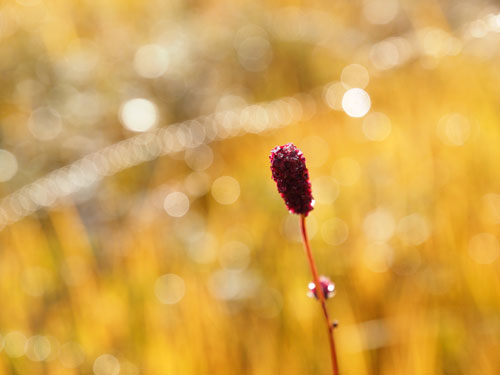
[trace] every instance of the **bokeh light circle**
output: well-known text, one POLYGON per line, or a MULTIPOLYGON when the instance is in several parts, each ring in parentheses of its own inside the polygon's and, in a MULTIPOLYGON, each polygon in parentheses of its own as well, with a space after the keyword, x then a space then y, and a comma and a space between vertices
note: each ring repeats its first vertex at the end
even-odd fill
POLYGON ((120 371, 120 364, 117 358, 110 354, 103 354, 95 359, 93 366, 93 371, 95 375, 118 375, 120 371))
POLYGON ((16 157, 8 151, 0 149, 0 182, 8 181, 14 177, 18 170, 18 165, 16 157))
POLYGON ((190 207, 189 199, 184 193, 180 192, 172 192, 165 197, 164 204, 164 208, 168 215, 175 217, 181 217, 185 215, 188 211, 190 207))
POLYGON ((74 368, 80 366, 85 360, 85 354, 82 348, 78 343, 74 342, 67 342, 60 347, 59 360, 64 367, 69 368, 74 368))
POLYGON ((312 182, 312 186, 314 199, 316 203, 321 204, 332 204, 337 198, 339 194, 339 185, 336 179, 329 176, 322 176, 315 178, 312 182))
POLYGON ((352 88, 345 92, 342 101, 342 107, 346 114, 352 117, 356 118, 360 118, 366 115, 370 109, 371 105, 371 101, 370 97, 367 92, 362 89, 358 88, 352 88))
POLYGON ((214 199, 219 203, 224 205, 228 205, 233 203, 239 198, 240 192, 240 186, 238 181, 234 178, 230 176, 221 176, 214 181, 211 188, 211 192, 214 199))
POLYGON ((437 128, 437 134, 443 143, 450 146, 461 146, 465 144, 469 137, 471 132, 471 126, 469 120, 464 116, 458 113, 451 113, 453 114, 448 114, 442 117, 439 122, 437 128))
POLYGON ((428 239, 430 235, 430 228, 427 220, 424 216, 415 213, 407 216, 401 219, 400 220, 397 227, 397 232, 398 236, 403 244, 407 246, 413 246, 420 245, 428 239))
POLYGON ((339 111, 343 110, 342 104, 342 100, 345 93, 346 89, 342 83, 338 82, 335 82, 328 85, 325 90, 324 94, 324 98, 326 103, 330 108, 334 110, 339 111))
POLYGON ((58 136, 62 129, 62 120, 60 114, 52 108, 44 107, 40 107, 35 110, 31 115, 28 123, 28 127, 33 136, 38 139, 44 141, 52 140, 58 136))
POLYGON ((50 341, 46 336, 36 335, 31 337, 27 340, 26 347, 26 355, 30 360, 35 361, 43 361, 47 359, 50 355, 52 350, 50 341))
POLYGON ((226 269, 238 270, 242 270, 246 268, 250 261, 250 251, 249 247, 245 244, 239 241, 232 241, 223 245, 220 250, 219 259, 219 264, 226 269))
POLYGON ((392 237, 394 233, 396 227, 394 218, 391 212, 384 208, 380 208, 367 214, 364 220, 363 225, 363 230, 367 239, 373 241, 378 242, 382 242, 386 241, 392 237))
POLYGON ((367 115, 363 120, 362 128, 364 136, 371 141, 383 141, 390 135, 392 126, 389 118, 385 114, 377 112, 374 112, 367 115))
POLYGON ((177 303, 184 297, 186 288, 184 280, 180 276, 173 274, 166 274, 161 276, 156 280, 154 288, 156 296, 161 303, 169 305, 172 305, 177 303))
POLYGON ((368 85, 370 77, 368 72, 366 68, 359 64, 352 64, 347 66, 342 70, 341 75, 341 82, 347 89, 352 88, 359 88, 364 89, 368 85))
POLYGON ((148 44, 140 47, 136 52, 134 58, 134 67, 137 73, 143 77, 148 78, 156 78, 162 76, 167 70, 169 62, 167 51, 161 46, 154 44, 148 44))
POLYGON ((8 357, 17 358, 21 357, 25 354, 27 338, 22 332, 18 331, 11 331, 4 336, 4 350, 8 357))
POLYGON ((399 0, 364 0, 362 9, 362 13, 369 22, 376 25, 382 25, 386 24, 390 22, 395 18, 398 13, 399 9, 399 0))
POLYGON ((213 161, 214 157, 213 152, 210 146, 206 145, 200 145, 198 147, 186 150, 185 155, 185 160, 187 165, 192 169, 196 171, 202 171, 209 168, 213 161))
POLYGON ((481 264, 491 264, 497 259, 500 254, 500 244, 496 236, 490 233, 480 233, 473 236, 470 240, 468 249, 469 255, 476 263, 481 264))
POLYGON ((124 103, 120 110, 120 118, 124 126, 129 130, 136 132, 144 132, 150 130, 157 124, 158 116, 156 105, 149 100, 142 98, 135 98, 124 103))

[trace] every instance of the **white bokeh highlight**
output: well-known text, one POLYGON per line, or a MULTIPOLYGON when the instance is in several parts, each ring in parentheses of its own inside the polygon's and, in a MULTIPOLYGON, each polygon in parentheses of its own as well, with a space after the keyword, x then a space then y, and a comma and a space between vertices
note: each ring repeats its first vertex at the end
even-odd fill
POLYGON ((360 88, 351 88, 345 92, 342 101, 342 107, 345 112, 348 116, 356 118, 360 118, 364 116, 369 112, 371 105, 371 101, 370 97, 366 91, 360 88))
POLYGON ((144 132, 149 130, 156 126, 158 119, 158 111, 156 105, 150 101, 143 98, 135 98, 124 103, 120 110, 120 120, 126 129, 136 132, 144 132))

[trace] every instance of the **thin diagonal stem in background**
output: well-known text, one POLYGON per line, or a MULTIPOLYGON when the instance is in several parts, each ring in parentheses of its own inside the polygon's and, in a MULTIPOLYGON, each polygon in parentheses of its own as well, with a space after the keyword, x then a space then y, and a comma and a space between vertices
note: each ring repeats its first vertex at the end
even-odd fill
POLYGON ((334 339, 333 334, 333 327, 331 322, 329 316, 325 301, 325 297, 320 283, 318 274, 314 259, 311 251, 308 239, 305 222, 305 216, 301 214, 301 230, 304 247, 308 260, 316 289, 315 288, 316 293, 321 305, 323 313, 327 326, 332 365, 333 375, 339 375, 334 339))

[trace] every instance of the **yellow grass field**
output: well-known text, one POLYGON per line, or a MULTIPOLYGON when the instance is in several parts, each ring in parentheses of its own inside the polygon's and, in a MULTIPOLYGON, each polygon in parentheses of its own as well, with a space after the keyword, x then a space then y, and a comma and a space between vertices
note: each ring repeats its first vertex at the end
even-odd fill
POLYGON ((274 146, 292 142, 305 153, 316 205, 306 221, 319 270, 336 284, 336 295, 327 302, 330 313, 340 323, 335 333, 341 375, 500 374, 500 357, 500 9, 495 2, 383 0, 333 1, 5 0, 0 3, 0 339, 0 374, 218 374, 331 374, 328 344, 319 304, 306 295, 311 277, 300 239, 299 217, 288 212, 270 176, 269 153, 274 146))

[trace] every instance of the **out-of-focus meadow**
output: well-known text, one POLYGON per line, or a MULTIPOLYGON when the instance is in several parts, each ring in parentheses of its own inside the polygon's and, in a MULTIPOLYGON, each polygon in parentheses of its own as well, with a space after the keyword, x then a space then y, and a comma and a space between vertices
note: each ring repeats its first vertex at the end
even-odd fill
POLYGON ((307 221, 320 272, 335 281, 337 294, 327 305, 340 324, 335 331, 341 374, 500 374, 500 242, 500 10, 489 1, 273 1, 5 0, 0 3, 0 271, 0 373, 37 374, 327 374, 330 370, 327 342, 319 305, 306 295, 310 275, 299 236, 298 217, 288 213, 271 180, 268 157, 271 147, 293 141, 307 157, 316 205, 307 221))

